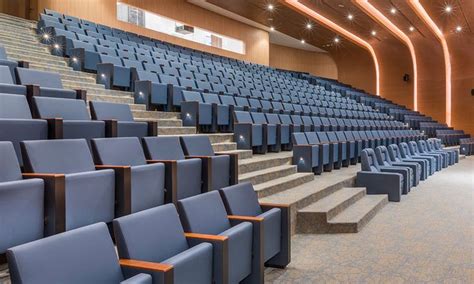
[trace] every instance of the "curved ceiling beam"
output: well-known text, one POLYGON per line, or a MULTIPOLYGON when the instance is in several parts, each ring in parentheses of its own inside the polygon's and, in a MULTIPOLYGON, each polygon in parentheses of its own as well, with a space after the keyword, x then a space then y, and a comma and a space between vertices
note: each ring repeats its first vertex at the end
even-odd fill
POLYGON ((343 36, 357 45, 369 51, 373 59, 375 68, 376 76, 376 95, 380 97, 380 80, 379 65, 376 54, 372 46, 366 41, 333 22, 310 8, 301 3, 297 0, 283 0, 281 1, 291 8, 312 18, 327 28, 343 36))
POLYGON ((443 33, 431 18, 426 11, 422 5, 418 0, 409 0, 408 2, 410 6, 421 20, 429 27, 429 29, 433 32, 440 42, 443 50, 445 64, 446 96, 446 124, 451 127, 451 94, 452 90, 451 86, 452 82, 451 75, 451 66, 450 55, 448 47, 447 42, 443 33))
POLYGON ((365 13, 381 25, 390 31, 393 35, 404 43, 409 49, 412 59, 413 64, 414 80, 413 98, 414 110, 416 111, 418 110, 417 97, 417 81, 418 77, 417 72, 417 60, 414 46, 409 37, 387 18, 387 17, 371 4, 370 4, 368 0, 351 0, 355 4, 365 13))

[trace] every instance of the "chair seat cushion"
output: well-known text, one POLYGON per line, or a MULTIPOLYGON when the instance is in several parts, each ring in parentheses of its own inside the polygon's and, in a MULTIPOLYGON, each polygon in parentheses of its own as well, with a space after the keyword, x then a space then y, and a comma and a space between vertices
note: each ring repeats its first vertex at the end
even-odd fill
POLYGON ((258 216, 264 218, 264 239, 264 261, 266 262, 275 255, 280 252, 281 244, 281 209, 277 208, 273 208, 263 213, 258 216))
POLYGON ((219 235, 223 236, 227 236, 229 239, 228 243, 229 255, 229 283, 237 283, 241 281, 251 273, 252 244, 252 224, 248 222, 243 222, 239 224, 219 234, 219 235))
POLYGON ((165 263, 173 265, 174 283, 188 283, 205 284, 213 282, 212 281, 213 246, 209 243, 201 243, 170 258, 163 261, 165 263))

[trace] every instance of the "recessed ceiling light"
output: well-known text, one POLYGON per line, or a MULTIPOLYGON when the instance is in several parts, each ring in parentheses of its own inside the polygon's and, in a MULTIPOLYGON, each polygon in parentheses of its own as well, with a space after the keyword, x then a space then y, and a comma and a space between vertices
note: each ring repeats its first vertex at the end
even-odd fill
POLYGON ((444 11, 447 13, 451 13, 452 11, 453 10, 451 5, 446 5, 444 11))
POLYGON ((272 26, 271 28, 270 26, 270 30, 273 31, 276 29, 272 26))
POLYGON ((457 31, 455 32, 461 32, 462 31, 462 27, 458 25, 455 30, 457 31))
POLYGON ((372 36, 376 36, 377 32, 374 30, 372 30, 371 33, 372 36))
POLYGON ((311 23, 307 23, 306 26, 307 29, 312 29, 312 24, 311 23))
POLYGON ((397 11, 396 8, 392 7, 390 10, 391 15, 392 14, 396 14, 397 11))
POLYGON ((352 14, 348 14, 347 17, 348 20, 353 20, 354 16, 352 14))
POLYGON ((342 4, 338 4, 338 7, 342 8, 346 7, 342 4))
POLYGON ((413 26, 410 26, 409 29, 409 31, 413 32, 415 29, 413 26))
POLYGON ((302 38, 301 43, 304 44, 305 42, 304 38, 303 40, 302 38))
POLYGON ((335 37, 334 40, 335 43, 339 43, 340 41, 341 40, 337 37, 335 37))
POLYGON ((272 4, 268 4, 267 6, 267 10, 272 11, 274 9, 274 5, 272 4))

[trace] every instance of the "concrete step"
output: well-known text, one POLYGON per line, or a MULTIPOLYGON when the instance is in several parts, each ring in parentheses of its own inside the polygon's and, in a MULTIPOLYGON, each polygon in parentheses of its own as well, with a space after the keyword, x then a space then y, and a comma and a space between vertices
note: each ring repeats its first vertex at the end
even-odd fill
POLYGON ((257 155, 253 156, 253 158, 239 164, 239 173, 242 174, 250 172, 269 168, 283 165, 287 165, 291 164, 292 152, 281 152, 279 153, 268 153, 264 155, 257 155))
POLYGON ((213 143, 218 143, 229 142, 233 142, 233 134, 231 133, 214 133, 212 134, 207 134, 212 144, 213 143))
POLYGON ((360 231, 375 215, 375 214, 387 204, 388 204, 388 199, 387 195, 367 195, 364 197, 330 220, 329 219, 330 230, 326 233, 356 233, 360 231))
POLYGON ((85 77, 89 78, 95 81, 96 77, 96 74, 88 73, 79 71, 75 71, 71 68, 67 66, 53 66, 45 64, 30 62, 30 68, 35 69, 53 72, 58 72, 56 73, 74 76, 78 76, 85 77))
POLYGON ((98 101, 107 102, 118 103, 129 104, 133 104, 134 102, 133 98, 126 97, 122 96, 114 96, 108 95, 96 94, 89 92, 87 94, 87 99, 90 101, 98 101))
POLYGON ((225 142, 213 143, 211 142, 213 146, 214 151, 216 152, 225 151, 229 151, 236 150, 237 148, 237 146, 235 142, 225 142))
POLYGON ((297 217, 297 233, 325 233, 331 230, 329 222, 328 221, 359 200, 366 195, 366 188, 341 188, 335 192, 302 209, 298 210, 297 217))
POLYGON ((282 192, 309 182, 313 181, 315 177, 313 173, 296 173, 284 177, 273 179, 269 181, 255 185, 254 190, 256 191, 259 198, 263 198, 269 196, 282 192))
POLYGON ((149 119, 135 118, 135 121, 148 121, 152 120, 153 121, 157 121, 158 125, 158 126, 167 127, 182 127, 182 121, 178 119, 149 119))
MULTIPOLYGON (((7 49, 21 49, 21 47, 20 47, 14 43, 9 41, 3 41, 1 37, 0 39, 0 43, 7 49)), ((50 52, 48 51, 47 51, 47 47, 46 45, 42 46, 34 45, 32 45, 26 50, 34 52, 50 52)))
POLYGON ((46 59, 41 60, 30 56, 25 55, 17 54, 10 53, 7 51, 8 58, 12 60, 21 61, 35 62, 36 63, 47 64, 53 66, 67 67, 67 66, 66 62, 62 61, 53 61, 46 59))
POLYGON ((234 150, 230 151, 226 151, 218 152, 215 153, 226 154, 238 154, 239 163, 243 160, 252 158, 252 150, 234 150))
POLYGON ((356 165, 326 173, 324 173, 313 180, 291 188, 287 188, 270 195, 262 195, 259 199, 260 201, 265 203, 286 204, 291 207, 292 233, 296 233, 297 215, 297 211, 331 194, 344 187, 351 187, 355 186, 355 180, 356 174, 360 169, 360 165, 356 165))
POLYGON ((147 120, 145 119, 178 119, 180 118, 180 114, 175 112, 171 112, 153 111, 147 111, 143 110, 141 111, 133 111, 133 114, 134 118, 147 120))
POLYGON ((239 174, 239 182, 250 182, 254 185, 260 184, 268 181, 287 176, 297 173, 296 166, 292 165, 284 165, 265 169, 251 172, 243 174, 239 174))
POLYGON ((164 127, 158 126, 158 135, 183 135, 196 134, 196 128, 194 127, 164 127))

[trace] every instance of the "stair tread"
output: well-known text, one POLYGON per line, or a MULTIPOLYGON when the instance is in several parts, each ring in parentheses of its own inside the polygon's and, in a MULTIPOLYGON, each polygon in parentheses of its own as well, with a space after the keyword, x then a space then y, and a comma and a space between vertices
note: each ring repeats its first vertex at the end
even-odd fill
POLYGON ((367 215, 378 205, 382 202, 388 202, 387 195, 367 195, 362 198, 328 221, 328 223, 333 224, 349 224, 358 223, 367 215))
POLYGON ((341 204, 345 201, 350 199, 364 192, 365 194, 366 188, 352 188, 342 188, 335 192, 325 197, 310 205, 299 210, 298 212, 309 213, 328 213, 331 209, 335 208, 341 204))
POLYGON ((215 153, 218 154, 239 154, 239 163, 244 160, 248 159, 252 157, 252 151, 250 150, 242 150, 236 149, 238 150, 223 151, 219 151, 215 153), (241 156, 242 155, 245 157, 241 158, 241 156), (246 156, 248 155, 249 157, 246 156))
POLYGON ((290 158, 293 156, 292 152, 282 152, 278 153, 268 153, 264 155, 256 155, 252 157, 252 159, 247 160, 241 163, 244 164, 248 164, 255 163, 272 160, 275 159, 283 159, 290 158))
POLYGON ((314 180, 314 174, 312 173, 295 173, 290 175, 278 178, 262 183, 255 185, 254 186, 254 190, 258 192, 263 190, 269 187, 283 183, 289 181, 311 176, 314 180))
POLYGON ((257 171, 255 171, 239 175, 239 180, 242 180, 258 176, 262 175, 279 171, 283 171, 294 168, 296 171, 296 166, 294 165, 280 165, 282 166, 273 167, 257 171))

